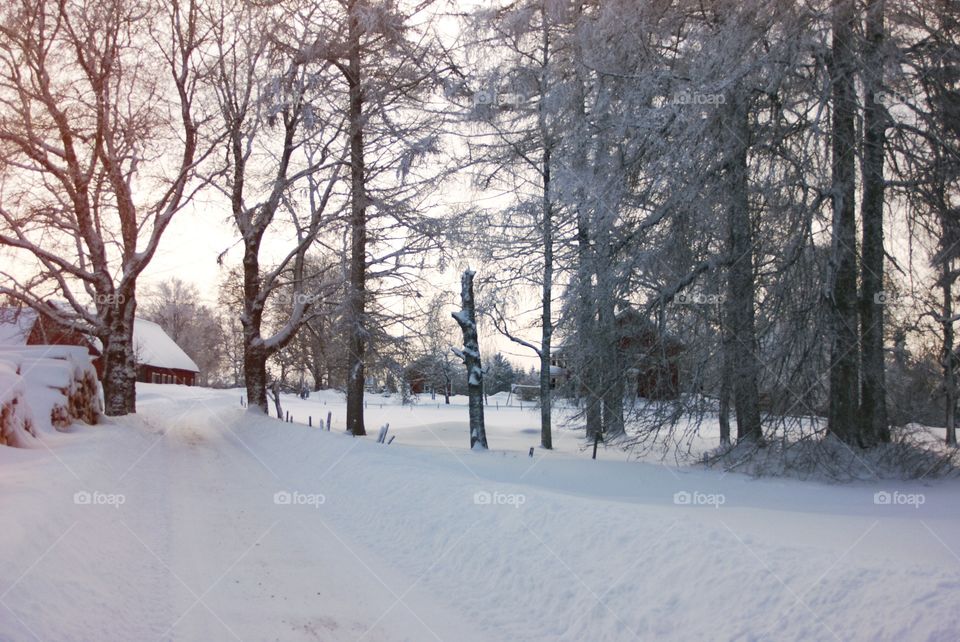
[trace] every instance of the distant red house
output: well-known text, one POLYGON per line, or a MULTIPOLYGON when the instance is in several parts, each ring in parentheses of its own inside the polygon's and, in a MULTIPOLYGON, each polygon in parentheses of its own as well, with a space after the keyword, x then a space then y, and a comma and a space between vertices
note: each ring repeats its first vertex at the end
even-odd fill
POLYGON ((404 373, 406 381, 410 389, 410 393, 416 395, 423 394, 426 390, 427 376, 419 369, 415 367, 408 367, 404 373))
MULTIPOLYGON (((199 370, 195 363, 163 330, 158 324, 137 317, 134 326, 134 347, 137 366, 136 381, 148 383, 195 385, 199 370)), ((74 345, 86 347, 93 360, 98 378, 102 379, 103 373, 102 347, 99 340, 64 326, 51 318, 27 309, 8 309, 0 309, 0 345, 74 345)))
MULTIPOLYGON (((628 377, 635 381, 637 396, 649 399, 673 399, 679 395, 680 385, 679 360, 684 348, 682 342, 660 331, 658 327, 633 308, 628 308, 618 313, 616 318, 619 334, 618 343, 628 377)), ((563 348, 559 347, 553 353, 551 361, 551 388, 561 385, 572 378, 566 363, 563 348)))
POLYGON ((680 387, 679 368, 679 359, 684 347, 679 340, 661 331, 653 322, 641 316, 639 312, 632 308, 628 308, 616 315, 620 333, 619 345, 631 374, 636 377, 637 387, 637 395, 649 399, 675 399, 679 394, 680 387))

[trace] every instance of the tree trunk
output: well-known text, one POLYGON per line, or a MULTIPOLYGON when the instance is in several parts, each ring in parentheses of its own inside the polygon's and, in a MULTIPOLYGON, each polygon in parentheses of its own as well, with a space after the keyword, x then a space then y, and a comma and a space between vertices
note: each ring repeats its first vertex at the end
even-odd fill
POLYGON ((584 205, 578 205, 577 241, 577 252, 578 264, 577 269, 576 336, 579 344, 575 349, 571 346, 577 357, 571 365, 575 368, 575 376, 578 381, 576 388, 578 396, 582 396, 587 439, 592 439, 602 431, 602 418, 600 397, 597 392, 600 386, 597 375, 596 355, 592 355, 588 343, 594 343, 597 334, 596 311, 592 281, 589 228, 584 205))
POLYGON ((463 335, 463 349, 457 353, 463 360, 467 370, 469 405, 470 448, 488 449, 484 423, 483 384, 483 376, 477 330, 473 283, 474 272, 468 269, 462 274, 461 287, 461 310, 451 314, 459 325, 463 335))
POLYGON ((551 343, 553 330, 552 311, 553 245, 553 216, 551 198, 551 153, 548 145, 544 150, 543 161, 543 248, 544 268, 541 295, 541 305, 542 311, 541 322, 542 330, 540 350, 540 386, 541 446, 545 449, 552 449, 551 410, 552 406, 551 373, 551 343))
POLYGON ((248 403, 248 411, 260 412, 264 414, 268 413, 267 385, 266 352, 260 345, 245 341, 244 350, 244 379, 248 403))
POLYGON ((136 365, 133 341, 133 332, 136 307, 135 292, 124 293, 114 310, 106 316, 109 329, 108 335, 100 337, 103 347, 103 363, 104 369, 103 382, 105 414, 109 416, 120 416, 136 412, 136 365))
MULTIPOLYGON (((602 419, 596 356, 589 353, 588 342, 594 341, 597 333, 596 320, 596 309, 593 285, 594 265, 591 243, 591 228, 585 183, 588 174, 587 149, 589 135, 582 130, 587 120, 585 104, 587 71, 582 60, 578 60, 575 70, 571 110, 575 115, 574 122, 582 129, 571 133, 580 143, 573 155, 573 179, 578 183, 573 193, 577 224, 576 274, 575 335, 579 346, 570 346, 569 352, 577 357, 569 362, 567 367, 573 367, 576 380, 575 393, 583 402, 583 410, 587 440, 593 440, 602 430, 602 419)), ((582 2, 573 2, 574 21, 580 21, 582 13, 582 2)))
POLYGON ((270 388, 271 397, 273 398, 276 413, 278 419, 283 420, 284 416, 281 400, 281 393, 280 382, 275 380, 270 388))
POLYGON ((943 352, 942 362, 946 409, 945 407, 946 444, 950 446, 957 446, 956 423, 957 388, 956 375, 956 359, 954 351, 954 343, 952 287, 952 278, 951 273, 952 261, 945 261, 942 277, 942 290, 943 296, 942 310, 943 352))
POLYGON ((599 333, 601 341, 600 349, 602 357, 599 377, 602 414, 602 432, 609 437, 623 436, 625 430, 623 405, 624 389, 624 379, 614 298, 608 275, 598 276, 598 289, 602 293, 597 297, 599 333))
POLYGON ((718 416, 720 435, 720 446, 727 446, 731 445, 730 415, 731 381, 733 377, 733 359, 729 323, 727 315, 723 314, 721 322, 721 367, 718 416))
POLYGON ((360 26, 358 12, 359 0, 353 0, 348 4, 349 22, 348 35, 350 46, 348 65, 349 103, 350 166, 351 174, 351 246, 348 317, 349 327, 349 366, 347 376, 347 406, 346 413, 347 429, 355 436, 365 435, 364 416, 365 365, 366 335, 365 325, 366 247, 366 210, 363 105, 363 94, 361 70, 360 26))
POLYGON ((833 204, 831 274, 828 293, 832 324, 828 431, 846 443, 857 444, 858 423, 859 363, 858 337, 855 196, 856 146, 855 118, 856 114, 854 34, 855 4, 854 0, 834 0, 832 58, 830 65, 833 108, 832 137, 832 200, 833 204))
POLYGON ((882 51, 885 34, 884 20, 885 0, 868 0, 866 10, 866 47, 863 69, 864 97, 864 132, 862 168, 863 198, 861 206, 862 232, 861 296, 860 305, 861 370, 860 435, 861 445, 869 447, 881 441, 890 442, 890 436, 885 399, 884 316, 883 280, 884 268, 883 225, 884 190, 884 163, 886 115, 884 107, 879 103, 882 97, 884 57, 882 51))
POLYGON ((246 388, 249 411, 268 413, 268 407, 266 389, 267 382, 266 367, 267 352, 261 339, 261 328, 263 312, 263 305, 260 299, 261 284, 258 253, 260 240, 249 235, 244 239, 243 278, 244 310, 241 318, 243 345, 244 384, 246 388))
POLYGON ((728 165, 728 248, 729 252, 728 283, 726 302, 726 316, 730 329, 728 345, 732 379, 731 383, 737 427, 737 440, 762 441, 762 428, 759 407, 758 382, 759 366, 755 328, 754 244, 749 199, 749 109, 742 96, 738 94, 731 99, 729 109, 731 121, 726 129, 730 133, 728 145, 731 155, 728 165))

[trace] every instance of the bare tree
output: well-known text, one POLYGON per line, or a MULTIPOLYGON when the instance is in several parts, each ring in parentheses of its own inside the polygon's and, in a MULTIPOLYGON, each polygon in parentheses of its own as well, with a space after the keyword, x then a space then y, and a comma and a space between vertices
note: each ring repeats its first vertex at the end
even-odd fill
POLYGON ((205 118, 197 102, 198 65, 204 34, 195 2, 180 3, 77 0, 54 2, 20 0, 4 8, 0 20, 0 146, 2 182, 0 186, 0 243, 17 249, 19 269, 6 269, 0 291, 34 308, 65 326, 98 337, 103 344, 105 411, 109 416, 135 412, 135 370, 132 338, 139 277, 148 266, 169 223, 201 185, 195 170, 211 150, 200 137, 205 118))
MULTIPOLYGON (((959 359, 955 342, 957 320, 955 286, 960 273, 957 268, 960 246, 960 123, 951 107, 960 95, 955 80, 960 70, 960 47, 957 43, 960 27, 960 9, 953 5, 938 6, 936 10, 921 3, 896 3, 891 22, 910 26, 910 40, 897 43, 903 74, 890 79, 882 93, 874 96, 874 104, 881 108, 891 133, 890 145, 898 161, 890 181, 894 192, 910 206, 911 233, 921 245, 930 245, 930 262, 934 270, 933 285, 939 293, 935 301, 921 296, 927 309, 920 316, 932 318, 939 332, 941 380, 938 388, 942 395, 947 445, 956 446, 959 359)), ((923 288, 930 281, 925 269, 911 267, 923 288)))
POLYGON ((341 167, 332 147, 339 145, 343 119, 317 105, 330 79, 312 68, 298 43, 313 41, 319 12, 310 8, 278 18, 268 10, 252 5, 226 2, 212 8, 208 18, 215 46, 211 89, 216 96, 226 140, 223 146, 226 160, 216 184, 228 199, 243 249, 242 268, 242 310, 239 314, 244 336, 244 376, 249 409, 267 412, 267 359, 289 342, 300 326, 314 315, 316 295, 310 293, 306 284, 319 275, 309 274, 307 252, 338 212, 334 198, 341 167), (260 254, 266 237, 278 227, 293 233, 294 239, 276 264, 263 268, 260 254), (268 299, 283 295, 288 318, 269 336, 263 336, 263 319, 268 299))
POLYGON ((199 301, 199 293, 196 287, 174 277, 146 290, 141 296, 141 316, 156 323, 192 358, 199 368, 199 385, 209 385, 217 374, 224 360, 222 340, 223 330, 214 310, 199 301))
POLYGON ((513 201, 505 213, 499 208, 484 215, 483 227, 497 229, 496 238, 485 240, 481 247, 486 259, 500 266, 502 273, 489 277, 520 291, 536 288, 538 300, 539 341, 521 339, 519 330, 508 328, 505 310, 498 310, 494 320, 499 332, 516 343, 535 352, 539 361, 539 391, 541 448, 552 449, 552 411, 553 383, 551 374, 557 318, 555 307, 558 262, 556 248, 565 244, 564 236, 570 233, 567 216, 560 197, 563 181, 571 178, 570 159, 562 151, 562 144, 576 118, 570 107, 583 104, 568 77, 573 69, 572 46, 580 3, 560 4, 542 0, 528 0, 493 9, 480 8, 472 18, 482 45, 499 53, 496 57, 482 56, 470 61, 475 70, 469 95, 473 102, 469 118, 481 130, 470 146, 477 164, 477 186, 485 190, 499 190, 511 194, 513 201))
POLYGON ((354 435, 366 434, 363 417, 366 370, 374 337, 385 338, 388 326, 399 320, 375 304, 376 297, 410 295, 413 273, 422 268, 430 252, 440 246, 441 217, 427 216, 428 200, 445 170, 423 171, 423 160, 439 152, 443 115, 429 107, 429 96, 442 72, 433 25, 434 0, 411 5, 353 0, 338 0, 317 7, 324 15, 321 32, 305 41, 297 57, 331 67, 337 80, 333 96, 345 118, 346 150, 340 160, 349 173, 348 210, 346 217, 346 288, 343 319, 347 329, 349 361, 346 365, 347 429, 354 435))

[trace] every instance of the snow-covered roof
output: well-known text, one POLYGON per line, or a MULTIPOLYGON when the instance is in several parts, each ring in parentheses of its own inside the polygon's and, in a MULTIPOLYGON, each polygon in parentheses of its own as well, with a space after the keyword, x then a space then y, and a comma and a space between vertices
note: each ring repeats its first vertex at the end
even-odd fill
MULTIPOLYGON (((134 326, 134 342, 135 356, 138 363, 159 368, 176 369, 199 372, 197 365, 166 333, 158 324, 141 318, 136 318, 134 326)), ((0 346, 24 346, 37 317, 36 311, 30 309, 0 308, 0 346)), ((90 341, 98 351, 102 351, 101 341, 94 337, 89 337, 90 341)))
POLYGON ((158 324, 136 317, 134 327, 134 345, 136 359, 138 363, 160 368, 176 369, 199 372, 197 365, 166 333, 158 324))

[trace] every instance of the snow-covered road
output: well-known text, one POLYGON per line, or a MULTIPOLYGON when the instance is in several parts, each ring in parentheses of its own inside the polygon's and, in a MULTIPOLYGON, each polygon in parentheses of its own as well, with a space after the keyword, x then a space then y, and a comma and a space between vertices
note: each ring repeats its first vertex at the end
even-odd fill
MULTIPOLYGON (((0 640, 613 640, 640 639, 714 640, 955 640, 960 638, 960 557, 960 490, 956 483, 833 486, 679 470, 637 463, 588 460, 571 452, 527 457, 521 450, 475 453, 442 445, 432 449, 406 446, 401 422, 393 446, 248 415, 237 408, 235 393, 173 386, 140 386, 138 417, 45 438, 49 449, 0 451, 0 640), (876 491, 923 498, 922 506, 874 504, 876 491)), ((419 424, 450 420, 444 416, 417 409, 419 424)))
MULTIPOLYGON (((460 639, 462 617, 450 615, 439 601, 422 594, 414 581, 393 570, 363 544, 336 530, 325 503, 316 505, 276 503, 274 493, 295 492, 295 476, 282 465, 267 465, 240 435, 243 414, 224 412, 223 397, 201 394, 142 400, 139 419, 102 431, 87 431, 71 445, 50 452, 50 459, 23 468, 45 468, 44 481, 23 473, 4 492, 31 492, 29 512, 40 518, 21 532, 22 540, 3 543, 21 546, 24 558, 4 556, 3 569, 12 570, 41 548, 45 548, 5 596, 0 639, 87 640, 209 640, 460 639), (74 493, 90 493, 91 503, 77 505, 74 493), (51 484, 41 495, 27 490, 34 483, 51 484)), ((317 461, 311 481, 318 482, 336 469, 336 461, 317 461)), ((4 511, 3 522, 17 521, 24 528, 31 520, 4 511)))

